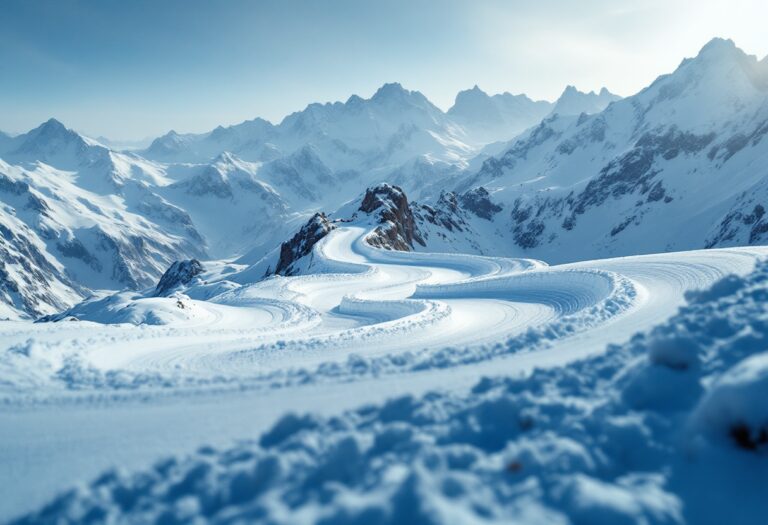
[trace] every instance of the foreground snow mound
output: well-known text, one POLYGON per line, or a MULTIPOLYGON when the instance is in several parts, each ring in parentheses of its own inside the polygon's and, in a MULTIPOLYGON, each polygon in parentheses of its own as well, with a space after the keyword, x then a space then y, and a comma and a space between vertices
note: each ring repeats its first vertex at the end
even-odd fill
POLYGON ((262 521, 273 523, 539 523, 750 524, 763 522, 767 508, 763 492, 768 480, 768 405, 762 402, 768 389, 768 304, 768 264, 763 264, 747 278, 728 277, 708 290, 689 295, 689 304, 668 322, 598 356, 569 367, 534 371, 528 378, 484 379, 465 395, 433 393, 420 398, 402 397, 378 406, 367 406, 333 418, 287 415, 257 441, 244 443, 228 450, 201 449, 189 458, 161 460, 150 470, 131 475, 108 471, 87 487, 64 494, 41 511, 21 519, 17 523, 131 522, 262 521))

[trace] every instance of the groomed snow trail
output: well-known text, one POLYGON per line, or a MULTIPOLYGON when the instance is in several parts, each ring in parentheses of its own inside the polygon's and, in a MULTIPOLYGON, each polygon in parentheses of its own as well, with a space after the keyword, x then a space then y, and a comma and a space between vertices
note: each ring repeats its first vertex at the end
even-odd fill
POLYGON ((749 272, 760 249, 725 250, 636 257, 549 267, 539 261, 481 257, 458 254, 433 254, 387 251, 370 247, 365 241, 368 228, 348 225, 333 232, 317 246, 312 256, 321 273, 291 278, 277 278, 244 287, 198 305, 210 313, 199 326, 186 326, 182 337, 161 338, 158 343, 137 349, 134 343, 94 353, 90 362, 102 369, 119 368, 138 372, 249 377, 295 367, 310 369, 328 362, 344 362, 352 354, 368 358, 450 347, 468 347, 494 344, 539 327, 556 326, 564 317, 592 339, 597 328, 607 325, 606 340, 645 328, 672 314, 687 290, 704 287, 729 272, 749 272))
POLYGON ((554 267, 533 260, 386 251, 372 248, 364 240, 370 228, 354 225, 337 228, 317 245, 312 255, 315 274, 288 278, 278 277, 225 292, 209 301, 189 301, 192 313, 185 322, 161 326, 103 325, 89 322, 33 325, 18 323, 0 323, 3 346, 0 423, 0 484, 13 492, 0 502, 0 520, 33 508, 77 480, 86 480, 114 463, 128 469, 145 464, 164 454, 186 452, 202 444, 223 444, 260 433, 285 411, 331 413, 402 393, 419 393, 431 389, 465 390, 484 375, 525 374, 535 367, 559 366, 604 350, 607 343, 618 343, 674 314, 686 291, 705 287, 728 273, 747 274, 768 251, 759 247, 662 254, 593 261, 554 267))

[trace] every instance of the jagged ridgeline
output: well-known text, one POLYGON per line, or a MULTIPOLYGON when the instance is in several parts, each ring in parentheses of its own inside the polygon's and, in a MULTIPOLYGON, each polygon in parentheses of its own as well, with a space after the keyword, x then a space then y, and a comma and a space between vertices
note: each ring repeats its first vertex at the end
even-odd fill
POLYGON ((253 269, 252 279, 303 272, 296 261, 311 255, 313 246, 341 220, 350 220, 355 211, 382 219, 370 241, 383 248, 531 257, 555 263, 622 255, 763 243, 768 227, 765 216, 768 196, 763 167, 768 156, 768 64, 744 53, 730 41, 715 39, 676 69, 633 96, 620 99, 606 90, 585 94, 569 86, 555 103, 534 101, 523 95, 488 95, 477 87, 460 93, 450 111, 443 112, 420 93, 389 83, 367 99, 352 95, 346 102, 312 104, 275 125, 260 118, 201 134, 167 133, 144 150, 121 152, 79 134, 53 119, 20 136, 0 135, 0 317, 29 318, 58 313, 89 296, 95 290, 150 289, 175 260, 229 260, 253 269))

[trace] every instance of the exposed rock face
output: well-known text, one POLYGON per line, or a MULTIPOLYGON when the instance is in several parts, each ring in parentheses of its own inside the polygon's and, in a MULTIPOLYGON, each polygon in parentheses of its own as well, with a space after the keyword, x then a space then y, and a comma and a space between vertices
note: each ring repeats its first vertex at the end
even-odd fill
POLYGON ((174 262, 166 272, 162 276, 155 290, 155 296, 167 296, 178 287, 188 285, 193 279, 204 271, 202 264, 195 258, 190 260, 178 261, 174 262))
POLYGON ((282 243, 280 251, 280 257, 274 272, 276 274, 287 276, 292 275, 296 273, 295 263, 300 259, 310 253, 315 245, 331 231, 336 227, 330 222, 325 214, 321 212, 316 214, 288 241, 282 243))
POLYGON ((412 251, 414 241, 423 246, 425 245, 414 219, 414 214, 402 189, 396 186, 385 184, 381 184, 367 190, 359 210, 375 217, 380 225, 366 238, 368 244, 380 248, 402 251, 412 251))
POLYGON ((493 216, 502 210, 501 206, 496 204, 491 201, 489 192, 483 187, 479 187, 468 191, 459 197, 459 202, 463 208, 473 213, 479 217, 488 220, 492 220, 493 216))
POLYGON ((655 203, 668 204, 674 200, 659 176, 663 167, 659 162, 670 161, 680 156, 690 157, 702 152, 715 138, 715 134, 698 135, 678 130, 675 126, 643 134, 631 150, 609 162, 581 191, 551 198, 546 192, 540 192, 531 198, 520 197, 512 203, 511 212, 513 240, 519 247, 530 249, 551 242, 560 234, 573 230, 576 226, 578 217, 601 206, 611 199, 635 198, 634 208, 618 223, 609 230, 610 237, 615 237, 624 231, 629 225, 641 223, 650 206, 655 203))
POLYGON ((445 230, 449 232, 462 231, 467 227, 465 216, 455 193, 451 192, 442 192, 434 207, 424 204, 418 205, 414 205, 414 215, 418 224, 424 224, 424 221, 445 230))
POLYGON ((75 283, 71 282, 67 276, 49 262, 26 231, 20 228, 15 232, 0 222, 0 302, 10 306, 33 317, 39 316, 47 310, 66 307, 61 298, 57 296, 54 287, 67 287, 75 292, 80 289, 75 283))
POLYGON ((768 190, 766 183, 762 183, 739 196, 729 211, 711 231, 707 238, 705 248, 729 246, 737 246, 751 244, 765 244, 768 239, 768 218, 766 211, 768 190))

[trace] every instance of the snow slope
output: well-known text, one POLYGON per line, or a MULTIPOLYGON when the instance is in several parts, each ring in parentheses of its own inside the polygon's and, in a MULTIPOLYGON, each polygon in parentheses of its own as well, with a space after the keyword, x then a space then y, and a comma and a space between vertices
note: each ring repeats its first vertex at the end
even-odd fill
POLYGON ((236 259, 250 265, 272 252, 315 212, 331 212, 382 180, 395 183, 420 204, 416 219, 425 236, 425 249, 541 259, 558 263, 594 258, 761 243, 765 235, 766 185, 762 178, 768 122, 766 61, 746 55, 731 42, 715 38, 699 54, 636 95, 619 100, 608 92, 581 93, 570 86, 555 104, 537 103, 522 96, 484 94, 479 88, 461 92, 453 108, 444 114, 420 93, 395 84, 384 85, 369 99, 353 96, 343 103, 313 104, 275 125, 260 119, 198 135, 168 134, 143 151, 116 152, 51 120, 28 133, 0 140, 3 224, 12 234, 1 240, 6 259, 16 261, 3 270, 3 317, 34 317, 62 310, 99 289, 139 289, 150 284, 174 259, 236 259), (24 279, 15 268, 41 267, 42 278, 24 279), (488 143, 505 135, 508 140, 530 124, 531 128, 510 142, 488 143))
POLYGON ((767 265, 745 278, 729 277, 703 292, 689 294, 689 304, 669 321, 599 355, 567 367, 536 370, 526 377, 482 380, 466 393, 432 393, 421 396, 407 395, 330 417, 288 414, 257 438, 221 449, 206 447, 186 457, 165 459, 135 474, 107 470, 87 487, 61 495, 48 506, 14 523, 74 522, 90 515, 119 522, 202 519, 217 523, 254 519, 278 523, 545 523, 752 524, 761 522, 766 509, 764 499, 768 411, 754 400, 765 395, 768 384, 768 357, 763 348, 767 265))
POLYGON ((765 184, 763 180, 768 144, 764 138, 768 129, 768 62, 746 54, 731 41, 714 39, 694 58, 685 60, 674 73, 660 77, 637 95, 613 102, 600 114, 565 117, 555 114, 513 141, 503 153, 490 159, 456 186, 458 193, 482 186, 503 211, 494 217, 495 232, 477 242, 516 248, 509 253, 559 262, 593 258, 764 242, 765 184))
POLYGON ((514 136, 539 123, 553 109, 553 104, 545 101, 534 101, 524 95, 513 95, 508 93, 489 95, 476 85, 471 89, 459 92, 456 97, 454 105, 448 110, 447 114, 466 129, 470 137, 474 140, 481 143, 490 143, 511 138, 510 133, 514 136))
POLYGON ((762 494, 768 416, 757 401, 766 391, 765 329, 766 185, 762 177, 768 126, 768 62, 746 55, 731 42, 716 39, 670 74, 628 99, 568 89, 554 106, 473 89, 462 93, 446 115, 419 93, 388 83, 369 99, 311 105, 277 125, 258 119, 200 135, 169 133, 141 152, 116 152, 51 120, 24 135, 0 137, 0 317, 41 321, 0 321, 0 522, 20 517, 20 523, 265 521, 277 523, 753 523, 766 514, 762 494), (534 126, 509 143, 485 145, 525 126, 534 126))
MULTIPOLYGON (((379 224, 366 214, 354 222, 341 223, 313 246, 314 274, 239 283, 237 266, 211 267, 169 297, 157 297, 151 290, 135 296, 115 295, 106 306, 87 303, 69 312, 80 322, 3 325, 2 388, 5 409, 1 411, 0 459, 9 475, 24 469, 36 483, 14 483, 17 496, 4 501, 3 516, 30 510, 76 479, 90 478, 114 462, 114 443, 121 443, 120 464, 128 468, 139 466, 163 453, 187 450, 203 442, 225 443, 266 427, 285 410, 337 410, 396 394, 450 387, 460 393, 484 374, 514 374, 540 367, 555 367, 601 353, 606 343, 619 343, 673 314, 688 290, 705 287, 730 272, 747 273, 768 250, 755 248, 664 254, 548 267, 540 262, 461 255, 402 252, 373 248, 369 243, 379 224), (78 443, 72 456, 48 455, 64 441, 78 443), (246 406, 264 408, 260 416, 235 422, 246 406), (44 420, 50 440, 43 442, 25 437, 38 433, 44 420), (47 461, 26 460, 32 450, 47 461)), ((55 509, 75 509, 60 502, 55 509)))
MULTIPOLYGON (((346 103, 314 104, 287 117, 278 127, 259 119, 200 135, 182 135, 171 132, 142 151, 118 152, 51 119, 25 134, 0 137, 0 168, 4 226, 10 233, 2 240, 6 264, 3 270, 2 317, 27 318, 57 312, 99 289, 136 289, 149 284, 175 259, 192 257, 231 258, 247 255, 262 257, 316 209, 333 210, 380 177, 392 177, 410 189, 423 188, 424 175, 432 176, 432 190, 419 193, 426 196, 440 191, 449 171, 455 179, 481 143, 467 139, 466 131, 419 93, 405 90, 398 84, 386 84, 368 100, 353 95, 346 103), (34 265, 40 270, 34 279, 17 275, 14 264, 30 274, 34 265)), ((503 126, 503 137, 512 138, 520 129, 503 126)))
POLYGON ((205 256, 205 243, 185 212, 151 191, 149 181, 157 174, 143 168, 143 161, 135 160, 88 141, 55 121, 50 121, 32 132, 12 139, 20 145, 5 157, 17 164, 0 161, 0 226, 3 230, 0 287, 5 318, 33 317, 59 311, 87 295, 90 290, 132 288, 149 285, 176 258, 183 256, 205 256))

